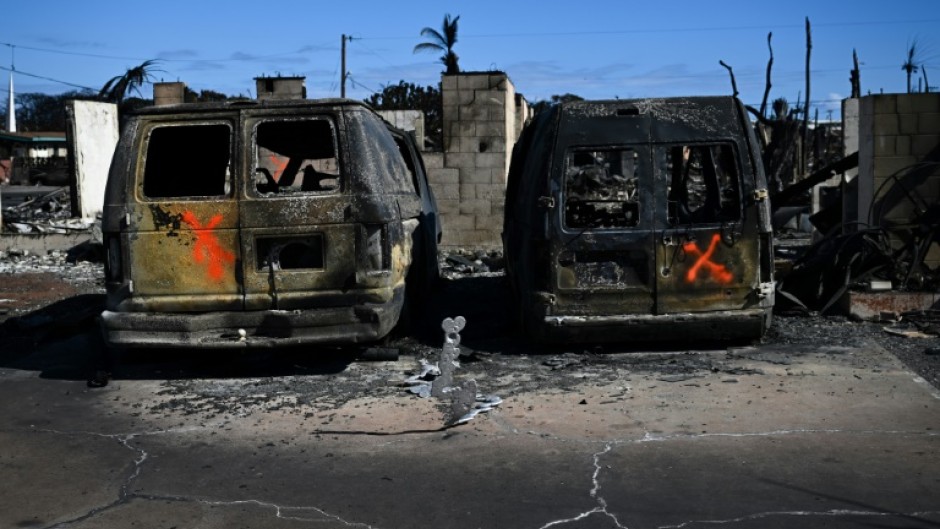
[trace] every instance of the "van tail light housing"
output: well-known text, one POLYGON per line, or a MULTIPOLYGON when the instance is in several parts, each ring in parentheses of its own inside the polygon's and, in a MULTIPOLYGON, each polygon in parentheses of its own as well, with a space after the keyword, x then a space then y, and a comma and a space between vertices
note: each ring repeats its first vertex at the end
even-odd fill
POLYGON ((106 266, 105 275, 108 282, 119 282, 123 280, 123 254, 122 247, 119 236, 110 236, 106 238, 106 266))
POLYGON ((388 230, 387 224, 363 224, 359 230, 360 236, 360 241, 358 255, 360 270, 367 272, 381 272, 390 270, 390 252, 388 230))

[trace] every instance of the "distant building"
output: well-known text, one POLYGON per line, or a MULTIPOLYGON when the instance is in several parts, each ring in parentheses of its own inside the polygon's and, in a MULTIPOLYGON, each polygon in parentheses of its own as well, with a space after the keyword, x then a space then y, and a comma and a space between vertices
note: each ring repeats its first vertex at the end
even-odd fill
POLYGON ((30 184, 40 182, 54 184, 64 184, 68 152, 66 136, 65 132, 14 132, 0 131, 0 182, 23 183, 30 184))

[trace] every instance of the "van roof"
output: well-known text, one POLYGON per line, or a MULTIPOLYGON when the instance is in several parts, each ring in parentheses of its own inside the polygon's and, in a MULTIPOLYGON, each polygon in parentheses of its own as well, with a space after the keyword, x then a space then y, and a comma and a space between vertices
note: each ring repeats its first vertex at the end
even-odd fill
POLYGON ((144 107, 128 112, 129 116, 138 116, 171 114, 183 112, 188 113, 211 113, 221 111, 228 111, 244 109, 263 109, 267 108, 274 109, 298 108, 337 107, 360 107, 365 109, 372 110, 371 106, 362 101, 352 99, 334 98, 326 98, 322 99, 304 99, 270 100, 245 99, 216 102, 182 103, 176 104, 144 107))
POLYGON ((560 103, 560 107, 566 109, 572 108, 609 107, 627 107, 632 106, 642 109, 646 108, 655 109, 659 107, 680 105, 681 106, 702 106, 726 105, 737 99, 732 96, 679 96, 677 97, 645 98, 625 99, 589 100, 572 101, 560 103))
POLYGON ((566 102, 557 106, 556 111, 567 124, 566 130, 572 131, 583 124, 592 123, 593 130, 607 130, 605 123, 614 123, 610 119, 629 118, 633 116, 642 116, 652 124, 649 137, 655 141, 669 140, 700 139, 712 135, 735 135, 744 133, 745 119, 743 104, 736 98, 731 96, 695 96, 681 97, 566 102))

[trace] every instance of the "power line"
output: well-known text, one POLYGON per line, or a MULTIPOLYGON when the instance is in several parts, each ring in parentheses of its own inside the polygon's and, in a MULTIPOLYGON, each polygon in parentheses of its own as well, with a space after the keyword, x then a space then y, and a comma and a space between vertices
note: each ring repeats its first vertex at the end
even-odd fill
MULTIPOLYGON (((360 43, 359 44, 360 47, 369 54, 377 58, 390 66, 394 67, 396 66, 386 59, 386 58, 367 46, 360 43)), ((359 40, 361 39, 356 39, 359 40)))
MULTIPOLYGON (((551 32, 531 32, 476 34, 461 34, 461 38, 481 38, 552 37, 577 36, 597 36, 691 32, 739 31, 748 30, 774 30, 804 28, 803 24, 784 24, 775 26, 759 25, 670 28, 626 29, 618 30, 594 30, 551 32)), ((153 58, 148 58, 80 52, 15 44, 1 41, 1 45, 33 51, 64 55, 115 60, 145 61, 153 58)), ((231 57, 210 59, 196 58, 178 59, 162 58, 158 60, 166 62, 193 62, 200 63, 223 62, 243 62, 303 54, 303 50, 295 50, 260 56, 231 57)), ((840 22, 814 23, 814 27, 842 27, 875 26, 906 24, 940 23, 940 19, 922 19, 916 20, 840 22)), ((412 36, 394 36, 356 37, 356 40, 411 40, 418 37, 412 36)), ((366 50, 382 59, 374 50, 366 50)))
MULTIPOLYGON (((244 62, 268 59, 292 55, 301 55, 305 52, 301 50, 295 50, 260 56, 251 56, 210 59, 191 58, 185 59, 177 59, 163 58, 155 59, 164 62, 210 63, 215 62, 244 62)), ((152 57, 147 58, 99 54, 69 51, 64 50, 17 45, 0 41, 0 45, 4 45, 16 48, 55 54, 115 60, 122 60, 139 61, 152 60, 152 57)))
POLYGON ((130 57, 112 56, 78 52, 72 52, 68 51, 34 47, 19 45, 15 45, 11 43, 2 42, 0 45, 4 45, 28 50, 59 54, 64 55, 79 56, 108 59, 129 60, 141 60, 136 58, 130 57))
POLYGON ((358 86, 370 92, 376 94, 380 92, 372 89, 367 86, 366 86, 352 78, 352 76, 348 76, 347 79, 348 80, 354 85, 358 86))
POLYGON ((11 68, 0 66, 0 70, 15 72, 17 74, 49 81, 87 90, 97 91, 97 89, 90 87, 56 79, 26 72, 19 70, 15 70, 11 68))
POLYGON ((331 76, 332 81, 330 85, 328 93, 331 95, 334 93, 337 87, 337 73, 339 70, 341 58, 337 57, 333 72, 331 76))
MULTIPOLYGON (((712 27, 663 28, 608 30, 599 31, 595 30, 552 32, 529 32, 482 34, 460 34, 461 39, 474 38, 544 37, 577 36, 598 36, 637 34, 705 32, 754 30, 774 30, 803 28, 804 24, 786 24, 773 26, 761 25, 712 27)), ((838 27, 933 23, 940 23, 940 19, 920 19, 918 20, 841 22, 821 23, 813 23, 813 27, 838 27)), ((415 36, 387 36, 383 37, 359 37, 364 40, 394 40, 415 39, 415 36)))

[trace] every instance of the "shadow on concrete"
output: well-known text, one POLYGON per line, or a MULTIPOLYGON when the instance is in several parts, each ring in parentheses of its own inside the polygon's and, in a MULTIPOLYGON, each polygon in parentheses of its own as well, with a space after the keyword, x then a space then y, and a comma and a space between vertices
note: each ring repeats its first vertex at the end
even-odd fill
POLYGON ((441 323, 444 318, 462 316, 467 320, 466 326, 461 332, 461 344, 464 349, 492 354, 515 355, 555 355, 567 352, 583 354, 604 354, 638 352, 706 351, 753 344, 753 340, 704 340, 672 342, 662 340, 596 344, 587 343, 581 344, 536 344, 524 336, 514 312, 509 282, 505 276, 467 276, 454 279, 442 279, 438 292, 417 320, 413 334, 414 339, 429 347, 441 347, 443 335, 441 323))
MULTIPOLYGON (((131 349, 115 358, 109 357, 100 336, 97 318, 104 308, 105 296, 101 294, 85 294, 64 299, 24 315, 8 319, 0 327, 0 367, 39 372, 43 378, 74 380, 91 380, 109 371, 113 379, 222 378, 300 375, 319 375, 341 373, 360 356, 364 347, 336 347, 308 346, 255 349, 234 348, 230 350, 189 348, 131 349)), ((607 354, 637 352, 681 352, 722 349, 734 344, 726 342, 666 343, 574 344, 535 344, 522 335, 514 320, 508 282, 504 276, 469 276, 443 280, 427 305, 416 315, 409 336, 391 338, 382 345, 412 355, 416 342, 430 353, 440 349, 443 342, 442 319, 463 316, 468 321, 461 333, 463 353, 462 361, 473 361, 474 353, 488 354, 548 356, 566 353, 603 356, 607 354)))
MULTIPOLYGON (((823 498, 874 513, 887 519, 883 521, 856 521, 857 526, 880 528, 896 528, 913 529, 940 528, 940 522, 913 515, 879 507, 871 504, 850 499, 823 492, 765 478, 760 481, 779 487, 806 494, 813 497, 823 498), (896 521, 900 523, 891 523, 896 521)), ((866 517, 863 513, 858 517, 866 517)))
POLYGON ((442 279, 427 305, 415 319, 412 331, 413 337, 421 343, 431 347, 441 347, 443 336, 441 324, 444 319, 462 316, 466 319, 467 325, 461 332, 462 344, 475 350, 506 353, 507 344, 511 348, 517 336, 509 307, 510 303, 509 283, 505 276, 468 276, 455 279, 442 279))
POLYGON ((0 327, 0 368, 38 372, 42 378, 69 380, 91 380, 104 371, 111 372, 111 379, 224 378, 267 377, 297 375, 322 375, 342 372, 356 359, 361 350, 357 348, 325 347, 289 347, 270 349, 201 350, 197 348, 174 349, 168 348, 130 350, 114 355, 108 354, 101 338, 97 318, 104 307, 104 295, 87 294, 64 299, 24 315, 6 320, 0 327))

